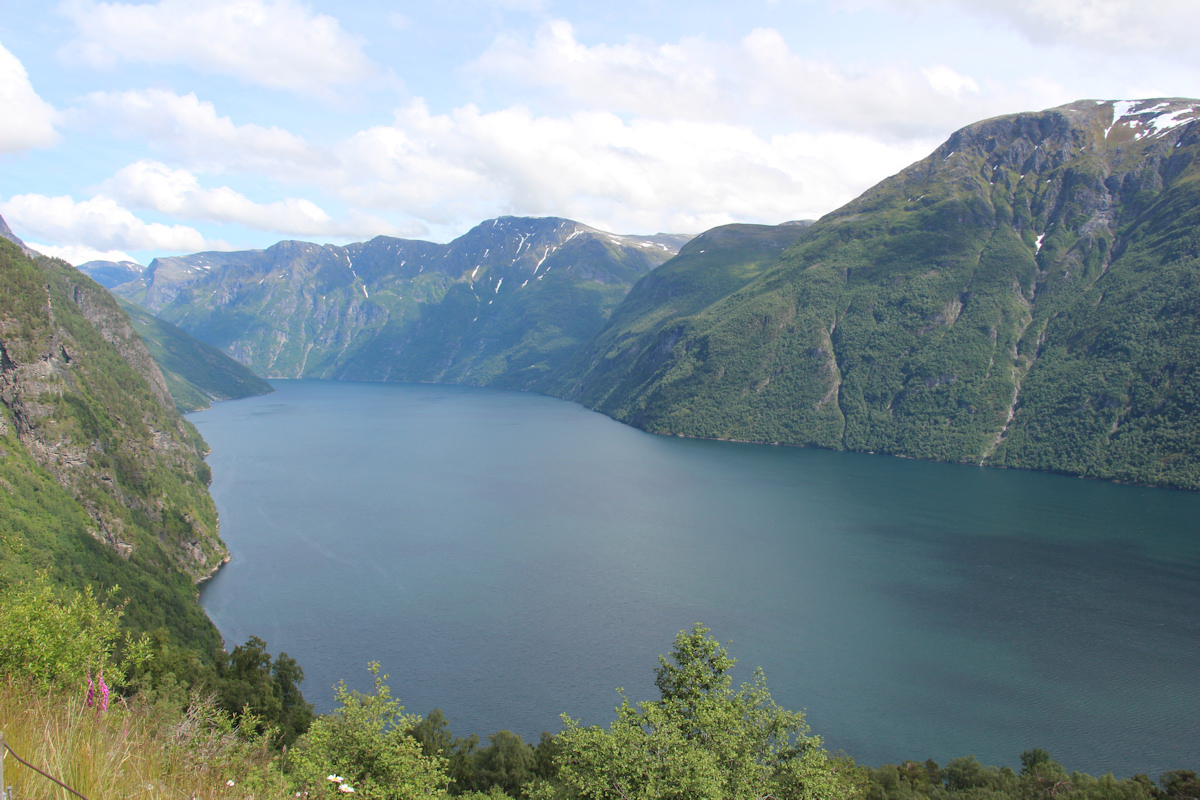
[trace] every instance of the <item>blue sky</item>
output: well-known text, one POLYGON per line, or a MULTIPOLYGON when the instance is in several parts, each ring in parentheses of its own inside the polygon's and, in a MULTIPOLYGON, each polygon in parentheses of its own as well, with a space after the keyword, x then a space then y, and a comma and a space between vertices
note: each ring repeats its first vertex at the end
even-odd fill
POLYGON ((616 233, 695 232, 733 221, 771 223, 821 216, 932 150, 958 127, 993 115, 1046 108, 1084 98, 1200 97, 1200 3, 1189 0, 753 0, 732 2, 497 0, 436 0, 424 3, 278 0, 164 0, 142 3, 69 0, 56 4, 17 3, 0 20, 0 215, 29 244, 76 264, 94 258, 138 260, 207 249, 260 248, 286 238, 343 243, 383 234, 446 241, 498 215, 563 216, 616 233))

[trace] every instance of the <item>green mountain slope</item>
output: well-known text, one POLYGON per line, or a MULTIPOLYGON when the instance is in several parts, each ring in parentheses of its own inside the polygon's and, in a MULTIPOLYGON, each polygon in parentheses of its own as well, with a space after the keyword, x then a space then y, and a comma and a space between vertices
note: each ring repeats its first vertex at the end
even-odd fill
POLYGON ((251 370, 210 345, 200 341, 126 300, 117 297, 118 306, 129 316, 131 323, 159 367, 171 396, 179 410, 186 412, 208 408, 211 402, 269 393, 274 390, 269 383, 255 375, 251 370))
POLYGON ((600 333, 574 356, 556 375, 550 391, 568 394, 586 406, 603 406, 608 396, 636 393, 640 386, 654 377, 656 367, 670 353, 686 319, 747 284, 777 262, 783 250, 800 236, 810 223, 791 223, 778 226, 737 224, 718 227, 700 235, 681 248, 677 256, 650 273, 636 285, 600 333))
MULTIPOLYGON (((1200 489, 1200 417, 1196 403, 1197 317, 1200 312, 1200 165, 1200 101, 1152 100, 1137 102, 1084 101, 1045 112, 1002 116, 961 129, 934 153, 807 228, 783 256, 725 295, 698 279, 668 303, 677 310, 656 318, 663 287, 650 278, 640 283, 585 352, 555 377, 552 391, 651 431, 890 453, 914 457, 1059 471, 1086 476, 1200 489)), ((683 254, 653 274, 690 271, 683 254)))
POLYGON ((598 331, 635 281, 674 254, 688 236, 631 237, 608 234, 568 220, 505 217, 483 223, 448 245, 383 237, 345 247, 285 241, 263 251, 206 254, 155 260, 140 278, 114 290, 267 376, 457 382, 537 389, 549 373, 598 331))
POLYGON ((209 473, 202 459, 204 445, 195 429, 178 415, 155 364, 124 313, 106 291, 66 263, 45 258, 30 259, 9 242, 0 242, 0 586, 28 578, 41 569, 66 585, 121 586, 120 597, 129 601, 125 619, 137 630, 168 627, 176 640, 215 653, 221 640, 196 600, 195 582, 214 571, 228 555, 217 533, 216 511, 206 489, 209 473))

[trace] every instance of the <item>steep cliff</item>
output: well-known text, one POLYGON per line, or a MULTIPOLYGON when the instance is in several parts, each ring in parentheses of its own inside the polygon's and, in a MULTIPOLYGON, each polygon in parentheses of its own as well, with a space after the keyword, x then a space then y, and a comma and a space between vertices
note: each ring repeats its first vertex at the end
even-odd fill
POLYGON ((28 577, 36 570, 48 570, 57 580, 70 584, 121 585, 121 595, 129 601, 127 620, 143 630, 165 625, 181 640, 212 647, 220 640, 196 601, 195 583, 216 569, 228 555, 218 536, 215 508, 207 492, 208 469, 202 460, 204 445, 194 428, 178 415, 160 371, 128 319, 105 290, 67 264, 43 257, 31 259, 9 242, 0 242, 0 561, 0 584, 28 577))

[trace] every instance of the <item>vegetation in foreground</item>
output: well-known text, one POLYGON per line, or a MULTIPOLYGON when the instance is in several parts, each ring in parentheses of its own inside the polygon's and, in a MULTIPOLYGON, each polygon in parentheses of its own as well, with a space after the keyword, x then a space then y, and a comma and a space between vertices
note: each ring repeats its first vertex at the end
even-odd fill
MULTIPOLYGON (((940 766, 931 761, 860 768, 849 757, 828 755, 799 714, 774 704, 761 673, 735 690, 728 672, 735 662, 703 626, 681 632, 655 671, 660 699, 634 703, 624 698, 610 727, 582 726, 565 715, 563 731, 532 746, 508 730, 493 734, 484 748, 476 737, 454 738, 437 710, 426 719, 406 713, 374 664, 374 689, 367 694, 339 687, 335 712, 304 720, 300 667, 283 654, 273 663, 257 638, 236 650, 216 673, 227 682, 204 695, 168 670, 171 659, 147 634, 135 637, 121 630, 121 611, 89 592, 56 590, 44 578, 6 590, 0 600, 0 724, 12 750, 89 798, 232 798, 345 796, 394 799, 450 796, 542 800, 621 798, 775 798, 891 800, 1039 800, 1179 800, 1200 798, 1196 772, 1180 770, 1165 773, 1157 786, 1144 774, 1121 780, 1068 772, 1041 749, 1024 753, 1020 770, 982 766, 971 756, 940 766), (243 707, 230 711, 233 684, 241 685, 243 707), (291 719, 293 739, 283 732, 291 719)), ((9 757, 4 774, 17 799, 67 798, 66 792, 9 757)))

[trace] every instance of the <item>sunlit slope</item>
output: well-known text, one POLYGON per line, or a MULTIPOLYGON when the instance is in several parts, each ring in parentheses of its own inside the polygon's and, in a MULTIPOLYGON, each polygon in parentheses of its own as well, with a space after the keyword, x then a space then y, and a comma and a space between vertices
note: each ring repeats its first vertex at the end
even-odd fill
POLYGON ((571 396, 583 403, 609 412, 608 398, 636 394, 643 385, 656 379, 656 369, 669 355, 688 318, 746 285, 778 261, 780 254, 802 234, 809 223, 793 223, 777 226, 737 224, 718 227, 698 236, 679 250, 679 254, 649 274, 634 286, 602 331, 564 367, 550 391, 571 396))
MULTIPOLYGON (((589 352, 562 376, 555 391, 651 431, 901 454, 914 457, 1052 470, 1097 477, 1200 488, 1200 439, 1194 371, 1200 348, 1195 328, 1200 310, 1197 157, 1200 146, 1197 100, 1156 100, 1133 103, 1084 101, 1052 110, 990 119, 962 129, 929 156, 812 225, 781 258, 726 295, 693 285, 688 299, 670 298, 678 314, 629 313, 623 306, 589 352)), ((645 310, 651 289, 646 279, 625 302, 645 310)), ((686 268, 680 258, 655 272, 686 268)))

